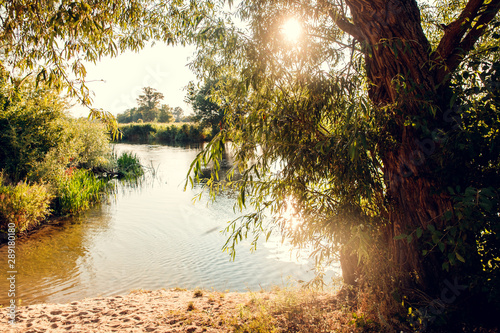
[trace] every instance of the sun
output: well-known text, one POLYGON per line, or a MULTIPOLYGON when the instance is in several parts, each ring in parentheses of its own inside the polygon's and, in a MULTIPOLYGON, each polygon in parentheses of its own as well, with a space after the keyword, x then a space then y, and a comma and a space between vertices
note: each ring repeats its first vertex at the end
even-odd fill
POLYGON ((287 41, 295 43, 298 41, 302 34, 302 27, 300 23, 297 19, 293 18, 290 18, 285 22, 281 28, 281 31, 287 41))

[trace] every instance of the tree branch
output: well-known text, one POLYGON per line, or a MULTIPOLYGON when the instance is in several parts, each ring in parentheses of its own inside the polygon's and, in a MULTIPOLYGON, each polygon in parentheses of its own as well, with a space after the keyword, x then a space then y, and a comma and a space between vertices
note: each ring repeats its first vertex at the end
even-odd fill
POLYGON ((433 61, 442 65, 438 70, 437 77, 437 82, 441 82, 447 74, 451 73, 459 64, 463 58, 473 47, 475 43, 485 32, 488 24, 496 15, 500 8, 500 0, 493 0, 489 3, 485 5, 485 0, 470 0, 458 18, 453 22, 445 27, 445 33, 439 44, 433 57, 433 61), (485 9, 480 13, 481 8, 485 9), (472 26, 474 20, 476 23, 472 26))
POLYGON ((491 22, 500 10, 500 1, 496 0, 487 5, 485 11, 481 15, 474 26, 467 34, 463 39, 458 48, 461 52, 457 52, 450 57, 449 62, 449 66, 454 67, 458 66, 464 55, 468 53, 472 49, 474 45, 481 36, 484 35, 489 23, 491 22))
POLYGON ((353 24, 349 22, 342 16, 332 9, 329 9, 328 12, 329 15, 338 27, 343 31, 349 34, 355 38, 359 41, 365 40, 364 39, 361 33, 357 27, 353 24))

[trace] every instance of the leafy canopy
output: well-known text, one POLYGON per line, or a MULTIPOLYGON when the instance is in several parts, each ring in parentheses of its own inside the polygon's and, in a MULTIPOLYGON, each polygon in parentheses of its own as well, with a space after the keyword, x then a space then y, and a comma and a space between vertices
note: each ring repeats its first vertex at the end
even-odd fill
POLYGON ((150 44, 159 41, 172 45, 186 42, 207 15, 213 8, 212 1, 155 1, 151 0, 111 1, 95 1, 91 0, 71 1, 67 0, 57 1, 53 0, 29 1, 14 0, 0 2, 0 36, 1 48, 0 63, 9 71, 18 84, 22 83, 22 78, 30 75, 36 77, 37 81, 44 81, 59 89, 66 88, 71 97, 77 97, 82 103, 90 108, 90 116, 107 119, 109 123, 113 123, 112 115, 104 111, 91 108, 91 92, 85 82, 85 63, 94 63, 107 56, 114 57, 126 50, 137 51, 150 44))
MULTIPOLYGON (((470 289, 487 296, 492 303, 499 292, 500 251, 499 146, 500 101, 498 97, 499 67, 498 1, 422 3, 414 26, 423 28, 422 45, 396 38, 378 38, 372 30, 361 31, 371 25, 387 27, 374 20, 359 22, 358 17, 379 9, 381 1, 356 7, 361 1, 241 1, 235 16, 246 25, 228 23, 203 31, 198 37, 198 54, 191 67, 205 80, 224 80, 224 84, 210 92, 210 99, 224 106, 224 127, 193 163, 194 177, 202 177, 205 168, 212 165, 214 170, 205 185, 214 194, 227 187, 238 193, 237 208, 252 206, 253 212, 233 221, 227 229, 230 236, 225 248, 234 255, 236 243, 252 234, 255 247, 259 237, 278 230, 298 247, 310 246, 319 265, 354 256, 353 273, 363 269, 372 287, 399 280, 395 257, 404 258, 403 249, 416 249, 415 267, 433 267, 418 273, 440 276, 428 290, 440 291, 438 284, 451 274, 457 274, 470 283, 470 289), (390 174, 390 156, 405 149, 403 139, 415 134, 407 172, 403 167, 397 170, 402 175, 399 179, 390 174), (303 37, 294 43, 287 42, 279 29, 293 16, 302 23, 303 37), (235 166, 227 179, 218 179, 218 163, 228 145, 235 154, 235 166), (408 200, 414 193, 398 184, 413 184, 431 184, 423 195, 428 201, 408 200), (414 217, 432 215, 435 208, 444 210, 436 218, 425 220, 424 228, 415 226, 414 217), (395 204, 395 195, 409 203, 407 211, 395 204), (426 43, 420 58, 407 56, 426 43), (394 216, 409 223, 396 226, 394 216), (290 214, 297 216, 295 223, 290 223, 290 214)), ((389 295, 394 289, 382 289, 381 294, 389 295)), ((420 280, 416 272, 410 279, 420 280)))

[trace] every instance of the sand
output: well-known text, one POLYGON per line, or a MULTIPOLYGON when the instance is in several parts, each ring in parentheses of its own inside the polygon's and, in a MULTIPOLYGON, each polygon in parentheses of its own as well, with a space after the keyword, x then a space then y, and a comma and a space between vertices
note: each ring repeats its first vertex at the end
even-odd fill
POLYGON ((0 308, 0 332, 187 332, 191 333, 200 332, 227 332, 232 330, 229 323, 234 321, 240 308, 251 298, 249 293, 225 293, 205 291, 191 291, 176 289, 171 290, 145 291, 135 291, 128 295, 100 298, 87 299, 64 304, 42 304, 23 306, 17 309, 16 316, 16 325, 9 324, 8 308, 0 308))

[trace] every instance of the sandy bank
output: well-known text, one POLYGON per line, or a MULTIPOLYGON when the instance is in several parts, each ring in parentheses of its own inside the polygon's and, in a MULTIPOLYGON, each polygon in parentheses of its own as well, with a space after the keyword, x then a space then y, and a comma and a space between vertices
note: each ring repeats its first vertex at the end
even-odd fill
POLYGON ((0 309, 0 332, 192 332, 230 332, 229 322, 234 319, 239 310, 240 306, 249 301, 250 297, 249 293, 224 293, 205 291, 201 292, 174 290, 139 291, 123 296, 87 299, 66 304, 43 304, 23 306, 16 310, 16 325, 9 324, 8 308, 0 309))

